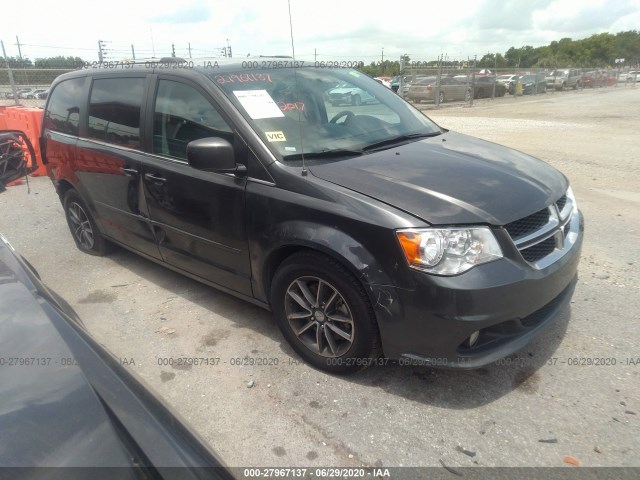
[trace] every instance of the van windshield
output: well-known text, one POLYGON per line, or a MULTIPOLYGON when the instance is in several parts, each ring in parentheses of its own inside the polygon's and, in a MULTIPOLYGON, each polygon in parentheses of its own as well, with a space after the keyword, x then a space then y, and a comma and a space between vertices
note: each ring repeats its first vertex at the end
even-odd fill
POLYGON ((239 110, 271 149, 278 159, 284 162, 298 160, 302 154, 322 160, 325 151, 327 160, 334 159, 342 154, 346 157, 367 152, 367 147, 382 145, 394 146, 394 138, 399 142, 415 141, 423 136, 438 135, 442 130, 420 112, 397 96, 394 92, 365 75, 355 70, 303 67, 295 70, 288 68, 264 70, 246 70, 234 72, 210 74, 211 78, 239 110))

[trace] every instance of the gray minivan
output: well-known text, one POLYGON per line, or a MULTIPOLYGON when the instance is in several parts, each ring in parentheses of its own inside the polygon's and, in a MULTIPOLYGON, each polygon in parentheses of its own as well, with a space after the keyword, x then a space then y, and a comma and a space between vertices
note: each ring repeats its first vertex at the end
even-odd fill
POLYGON ((44 112, 41 144, 48 171, 61 200, 76 247, 89 254, 103 255, 115 243, 178 272, 273 311, 276 323, 293 349, 311 365, 335 373, 349 373, 390 359, 451 368, 476 368, 519 350, 555 319, 570 299, 575 285, 583 235, 583 221, 567 178, 553 167, 524 153, 442 128, 390 90, 356 69, 278 59, 258 58, 199 64, 170 62, 126 63, 109 68, 89 68, 65 74, 54 81, 44 112), (376 101, 334 105, 330 93, 337 87, 363 91, 376 101))

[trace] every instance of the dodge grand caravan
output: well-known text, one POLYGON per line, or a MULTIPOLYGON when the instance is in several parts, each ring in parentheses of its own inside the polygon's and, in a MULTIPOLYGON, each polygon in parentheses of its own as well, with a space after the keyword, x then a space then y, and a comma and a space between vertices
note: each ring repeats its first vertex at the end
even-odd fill
POLYGON ((453 368, 476 368, 519 350, 557 317, 573 295, 583 234, 583 221, 567 178, 547 164, 524 153, 441 128, 388 89, 353 68, 320 68, 280 59, 260 59, 210 66, 149 63, 111 69, 95 68, 66 73, 55 80, 45 108, 41 144, 49 173, 62 202, 71 233, 79 250, 101 256, 115 243, 176 271, 273 311, 278 326, 293 349, 311 365, 335 373, 351 373, 385 358, 453 368), (334 106, 328 92, 344 85, 367 93, 372 101, 334 106))

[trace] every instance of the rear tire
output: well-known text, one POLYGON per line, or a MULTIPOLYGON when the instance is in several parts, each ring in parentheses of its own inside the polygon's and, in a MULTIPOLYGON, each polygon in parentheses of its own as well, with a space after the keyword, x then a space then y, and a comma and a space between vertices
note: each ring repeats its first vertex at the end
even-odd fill
POLYGON ((271 290, 271 304, 276 321, 285 338, 295 352, 313 367, 334 374, 350 374, 368 367, 381 353, 380 339, 373 309, 362 285, 344 266, 332 258, 313 251, 305 251, 294 254, 283 262, 274 275, 271 290))
POLYGON ((64 196, 63 205, 67 222, 73 238, 79 250, 92 255, 103 256, 107 254, 110 250, 111 245, 102 235, 99 231, 95 221, 85 203, 77 192, 71 188, 64 196))

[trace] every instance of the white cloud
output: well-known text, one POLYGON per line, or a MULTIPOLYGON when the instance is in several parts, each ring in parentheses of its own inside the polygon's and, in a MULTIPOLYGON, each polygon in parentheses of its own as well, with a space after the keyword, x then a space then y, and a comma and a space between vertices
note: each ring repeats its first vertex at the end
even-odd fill
MULTIPOLYGON (((383 47, 385 58, 397 58, 406 52, 415 60, 433 59, 443 52, 454 58, 506 51, 510 46, 541 45, 565 37, 579 38, 603 31, 616 32, 625 29, 637 29, 640 24, 640 0, 544 0, 540 1, 492 0, 479 1, 460 0, 446 4, 417 0, 376 4, 368 0, 291 0, 296 55, 313 60, 315 48, 320 59, 361 59, 367 62, 380 59, 383 47)), ((3 29, 4 40, 8 55, 16 57, 15 34, 21 38, 23 55, 32 58, 59 55, 77 55, 89 60, 96 60, 98 39, 108 41, 109 57, 113 59, 130 56, 130 46, 134 43, 138 57, 170 55, 172 42, 179 56, 186 56, 189 41, 194 56, 215 55, 229 38, 235 56, 270 54, 291 55, 288 5, 286 0, 263 2, 252 0, 217 1, 211 0, 191 0, 184 4, 166 4, 149 0, 130 1, 119 0, 98 4, 77 0, 62 0, 56 4, 56 16, 30 15, 29 20, 15 23, 14 32, 3 29)), ((49 2, 34 0, 30 4, 30 11, 47 12, 51 8, 49 2)))

